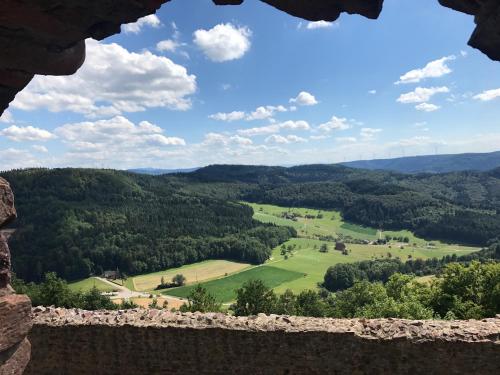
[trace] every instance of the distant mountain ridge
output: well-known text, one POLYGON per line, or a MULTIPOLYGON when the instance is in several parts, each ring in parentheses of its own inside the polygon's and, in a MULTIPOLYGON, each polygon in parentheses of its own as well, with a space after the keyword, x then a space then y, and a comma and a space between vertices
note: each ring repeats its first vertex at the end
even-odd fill
POLYGON ((441 173, 471 170, 480 171, 487 171, 500 167, 500 151, 488 153, 473 153, 455 154, 418 156, 389 159, 363 160, 340 163, 345 166, 359 169, 380 170, 385 170, 403 173, 441 173))
POLYGON ((150 168, 137 168, 133 169, 129 169, 126 171, 138 174, 155 175, 173 174, 178 173, 190 173, 195 171, 199 169, 200 168, 196 168, 174 169, 170 169, 150 168))

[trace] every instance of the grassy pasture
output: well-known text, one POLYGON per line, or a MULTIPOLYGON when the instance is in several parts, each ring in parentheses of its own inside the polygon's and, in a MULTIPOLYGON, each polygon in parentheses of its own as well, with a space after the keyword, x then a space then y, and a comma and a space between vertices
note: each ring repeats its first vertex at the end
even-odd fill
POLYGON ((210 260, 167 270, 128 278, 125 284, 126 287, 132 290, 141 291, 146 291, 155 289, 160 283, 163 276, 166 281, 170 281, 177 274, 183 274, 186 278, 186 283, 189 284, 200 282, 225 276, 227 274, 229 275, 243 270, 251 266, 248 264, 224 260, 210 260))
POLYGON ((115 290, 112 286, 94 277, 91 277, 86 279, 71 283, 68 284, 70 289, 73 291, 80 291, 85 292, 91 290, 94 286, 102 292, 111 292, 115 290))
POLYGON ((296 238, 287 242, 286 245, 296 245, 295 249, 290 257, 286 260, 280 253, 280 247, 274 249, 272 259, 268 261, 268 264, 276 268, 298 272, 302 272, 306 276, 304 277, 283 283, 275 288, 276 293, 281 293, 288 289, 298 292, 309 289, 315 289, 318 282, 322 282, 327 269, 331 266, 338 263, 347 263, 365 260, 387 258, 389 252, 393 258, 399 257, 403 261, 407 260, 409 255, 414 259, 440 258, 446 255, 456 254, 457 256, 466 254, 479 249, 467 247, 449 245, 434 249, 429 249, 409 246, 405 246, 403 250, 393 245, 391 249, 388 245, 368 245, 346 244, 348 251, 348 255, 344 255, 339 251, 334 250, 334 243, 330 242, 324 242, 316 239, 296 238), (329 249, 327 253, 322 253, 318 250, 323 243, 327 244, 329 249))
MULTIPOLYGON (((261 279, 269 288, 274 288, 284 283, 290 282, 304 277, 304 273, 299 271, 293 271, 266 265, 264 266, 258 266, 251 269, 234 274, 230 276, 215 280, 205 282, 200 284, 204 287, 220 302, 229 302, 235 300, 236 295, 235 290, 241 287, 246 281, 254 279, 261 279)), ((179 297, 186 298, 196 285, 191 285, 183 287, 177 288, 164 291, 163 294, 179 297)))

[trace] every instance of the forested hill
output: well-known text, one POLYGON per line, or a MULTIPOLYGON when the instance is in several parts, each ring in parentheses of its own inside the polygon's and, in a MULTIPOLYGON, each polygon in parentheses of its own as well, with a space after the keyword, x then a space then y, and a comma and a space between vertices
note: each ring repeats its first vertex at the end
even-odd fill
POLYGON ((217 165, 203 168, 182 178, 186 188, 214 196, 236 198, 259 203, 268 203, 291 207, 304 207, 340 210, 346 220, 373 227, 387 229, 411 229, 422 237, 479 245, 483 245, 500 234, 500 168, 486 172, 455 172, 443 174, 424 174, 410 175, 393 172, 358 170, 339 165, 307 165, 288 168, 280 167, 217 165))
POLYGON ((272 248, 295 234, 292 229, 261 224, 252 219, 252 209, 239 201, 275 204, 287 207, 304 207, 339 210, 347 221, 381 229, 410 229, 421 237, 482 246, 500 235, 500 168, 486 172, 462 172, 408 175, 393 172, 358 170, 339 165, 307 165, 288 168, 255 166, 216 165, 200 169, 194 172, 154 176, 119 171, 82 169, 36 169, 6 172, 0 175, 10 181, 15 193, 19 217, 11 242, 15 271, 21 278, 38 281, 46 271, 55 271, 62 277, 71 280, 117 268, 128 274, 150 272, 207 259, 223 258, 262 264, 269 256, 272 248))
POLYGON ((355 168, 374 170, 385 170, 406 173, 439 173, 470 170, 481 171, 488 171, 500 167, 500 151, 488 153, 470 153, 442 155, 429 155, 388 159, 364 160, 342 163, 342 165, 355 168))
POLYGON ((10 182, 15 194, 19 218, 15 224, 16 230, 11 240, 11 248, 13 255, 13 267, 17 275, 27 280, 39 281, 45 272, 52 271, 69 280, 87 277, 91 274, 99 274, 104 270, 117 268, 128 274, 156 271, 206 259, 222 258, 262 264, 269 256, 272 247, 288 239, 295 232, 287 228, 264 225, 253 220, 253 210, 248 206, 181 190, 175 182, 161 176, 149 176, 109 170, 57 169, 51 170, 33 169, 9 172, 1 174, 10 182))

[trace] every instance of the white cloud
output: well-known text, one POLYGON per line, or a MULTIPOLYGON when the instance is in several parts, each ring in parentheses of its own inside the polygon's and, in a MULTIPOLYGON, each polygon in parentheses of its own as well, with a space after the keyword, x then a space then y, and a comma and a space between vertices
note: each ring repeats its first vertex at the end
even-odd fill
POLYGON ((206 146, 209 145, 221 145, 226 146, 231 145, 248 146, 253 144, 253 141, 251 139, 235 135, 230 136, 225 134, 215 133, 209 133, 205 135, 204 140, 202 144, 206 146))
POLYGON ((420 111, 429 112, 433 112, 438 110, 442 107, 429 103, 423 103, 416 105, 416 107, 415 108, 420 111))
POLYGON ((286 112, 287 110, 285 107, 280 105, 281 106, 267 106, 263 107, 263 106, 259 107, 249 115, 246 117, 247 121, 260 120, 269 118, 275 115, 276 112, 286 112))
POLYGON ((335 116, 331 116, 333 117, 328 122, 318 125, 318 129, 324 132, 330 132, 336 130, 345 130, 350 128, 351 126, 346 118, 339 118, 335 116))
POLYGON ((13 121, 13 117, 10 111, 6 109, 0 117, 0 122, 7 123, 11 123, 13 121))
POLYGON ((251 30, 246 27, 237 27, 229 23, 224 24, 219 24, 209 30, 200 29, 195 31, 193 41, 197 47, 203 51, 207 58, 215 62, 223 62, 242 58, 251 46, 250 38, 252 34, 251 30))
POLYGON ((48 153, 48 149, 44 146, 40 145, 33 145, 32 148, 36 151, 40 153, 48 153))
POLYGON ((377 90, 373 89, 373 90, 368 91, 369 94, 374 95, 377 93, 377 90))
POLYGON ((158 51, 163 52, 167 51, 168 52, 175 52, 181 45, 181 43, 171 39, 167 39, 161 41, 157 43, 156 48, 158 51))
POLYGON ((362 128, 360 132, 360 136, 364 139, 362 140, 370 140, 374 138, 376 134, 382 132, 382 129, 374 128, 362 128))
POLYGON ((305 27, 309 30, 319 29, 330 28, 336 28, 340 26, 341 25, 337 22, 329 22, 322 20, 320 21, 312 22, 308 22, 307 26, 305 27))
POLYGON ((231 89, 232 87, 232 85, 227 83, 223 83, 222 85, 221 83, 221 88, 223 91, 227 91, 231 89))
POLYGON ((265 140, 266 143, 288 144, 293 143, 298 143, 307 142, 307 140, 301 137, 294 135, 283 136, 274 134, 268 137, 265 140))
POLYGON ((235 111, 228 113, 224 113, 220 112, 215 114, 210 115, 209 118, 219 121, 224 121, 229 122, 236 121, 244 119, 246 115, 245 112, 239 111, 235 111))
POLYGON ((0 135, 4 136, 9 139, 13 141, 19 142, 26 141, 47 141, 56 137, 48 131, 38 128, 32 126, 20 127, 13 125, 0 131, 0 135))
POLYGON ((419 103, 428 102, 431 98, 433 96, 438 93, 448 93, 450 90, 446 87, 433 87, 427 88, 417 87, 414 91, 403 94, 397 99, 397 102, 408 104, 409 103, 419 103))
POLYGON ((146 121, 142 121, 137 125, 122 116, 117 116, 112 119, 78 123, 66 124, 55 129, 55 133, 73 149, 73 151, 79 152, 98 153, 102 155, 106 155, 113 159, 119 158, 120 154, 125 152, 140 153, 153 149, 162 148, 169 146, 183 146, 186 144, 184 139, 175 137, 168 137, 163 134, 163 129, 158 126, 146 121))
POLYGON ((137 34, 141 32, 144 27, 160 28, 161 22, 159 18, 155 15, 149 15, 139 19, 139 20, 133 23, 126 24, 122 26, 122 30, 127 34, 137 34))
POLYGON ((456 60, 456 57, 452 55, 433 61, 429 62, 424 68, 412 70, 401 76, 399 81, 395 82, 398 84, 417 83, 425 79, 430 78, 436 78, 441 77, 448 74, 452 72, 452 71, 447 64, 448 61, 456 60))
POLYGON ((287 122, 273 124, 271 125, 246 129, 241 129, 237 132, 242 135, 251 137, 253 136, 266 135, 270 134, 279 133, 282 129, 289 130, 310 130, 310 125, 305 121, 285 121, 287 122))
POLYGON ((196 77, 189 74, 183 66, 176 64, 166 57, 155 55, 148 51, 138 53, 130 52, 118 44, 105 44, 89 39, 87 43, 87 58, 85 64, 75 75, 67 77, 43 76, 36 76, 24 91, 18 94, 12 106, 22 110, 31 110, 45 108, 52 112, 70 111, 80 113, 90 117, 112 116, 126 112, 137 112, 152 108, 164 107, 176 110, 187 110, 192 106, 189 97, 197 91, 196 77))
POLYGON ((500 97, 500 88, 498 89, 488 90, 483 92, 479 94, 474 96, 473 98, 477 100, 486 101, 490 101, 500 97))
POLYGON ((315 97, 315 96, 307 92, 303 91, 301 92, 300 92, 296 98, 293 98, 288 101, 291 103, 296 104, 300 106, 312 106, 318 104, 318 102, 315 97))

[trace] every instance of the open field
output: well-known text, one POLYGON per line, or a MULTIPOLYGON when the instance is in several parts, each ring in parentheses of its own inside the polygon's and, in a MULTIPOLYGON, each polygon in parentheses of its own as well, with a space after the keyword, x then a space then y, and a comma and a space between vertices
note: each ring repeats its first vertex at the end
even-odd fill
POLYGON ((91 290, 94 286, 102 292, 111 292, 115 290, 112 286, 94 277, 91 277, 86 279, 75 282, 69 284, 69 288, 73 291, 80 291, 85 292, 91 290))
MULTIPOLYGON (((436 241, 429 242, 414 236, 409 230, 381 232, 375 229, 344 222, 339 212, 301 208, 290 209, 271 205, 250 204, 254 210, 254 218, 260 221, 295 227, 300 238, 293 238, 285 243, 286 247, 292 246, 292 251, 286 257, 281 254, 281 246, 274 249, 271 257, 262 267, 222 260, 212 260, 154 273, 127 278, 125 286, 132 290, 149 292, 159 295, 167 295, 186 298, 197 283, 200 283, 221 302, 229 302, 234 300, 236 290, 246 281, 253 279, 260 279, 279 294, 290 288, 296 293, 309 289, 315 289, 323 280, 324 274, 329 267, 338 263, 344 263, 381 258, 398 258, 402 260, 437 258, 454 254, 458 256, 479 250, 478 248, 447 244, 436 241), (345 243, 348 251, 346 255, 334 249, 336 243, 332 240, 326 241, 324 237, 337 238, 339 235, 357 240, 373 241, 386 236, 408 238, 409 243, 403 243, 393 240, 385 245, 345 243), (179 272, 187 278, 187 286, 159 291, 153 291, 160 282, 162 276, 169 281, 179 272), (318 251, 323 244, 328 245, 328 252, 324 253, 318 251), (284 213, 295 213, 295 219, 282 217, 284 213)), ((144 300, 143 304, 151 303, 144 300)))
POLYGON ((143 291, 154 290, 161 282, 161 278, 164 277, 165 281, 171 281, 176 274, 181 274, 185 276, 187 284, 195 283, 226 276, 243 270, 251 266, 249 264, 223 260, 210 260, 188 265, 182 267, 170 269, 163 271, 128 278, 125 285, 129 289, 137 291, 143 291))
POLYGON ((288 270, 305 273, 305 277, 284 283, 275 288, 276 293, 281 293, 288 289, 298 292, 309 289, 315 289, 318 282, 322 282, 326 270, 331 266, 338 263, 347 263, 365 260, 387 258, 389 253, 394 258, 398 257, 403 261, 407 260, 409 255, 414 259, 440 258, 446 255, 456 254, 457 256, 466 254, 479 249, 466 247, 449 245, 434 249, 429 249, 409 246, 405 246, 403 250, 393 245, 370 245, 346 244, 349 255, 344 255, 339 251, 334 250, 334 244, 312 239, 296 238, 287 242, 287 245, 296 245, 295 249, 290 257, 286 259, 281 255, 279 247, 274 250, 272 260, 267 262, 273 267, 288 270), (327 253, 323 253, 318 250, 323 243, 327 243, 329 249, 327 253))
MULTIPOLYGON (((235 290, 241 287, 246 281, 254 279, 260 279, 270 288, 274 288, 284 283, 290 282, 304 277, 304 273, 284 269, 266 265, 267 266, 258 266, 248 270, 223 278, 206 282, 202 284, 219 302, 229 302, 234 300, 236 296, 235 290)), ((195 285, 188 286, 167 290, 162 293, 184 298, 187 297, 195 285)))

